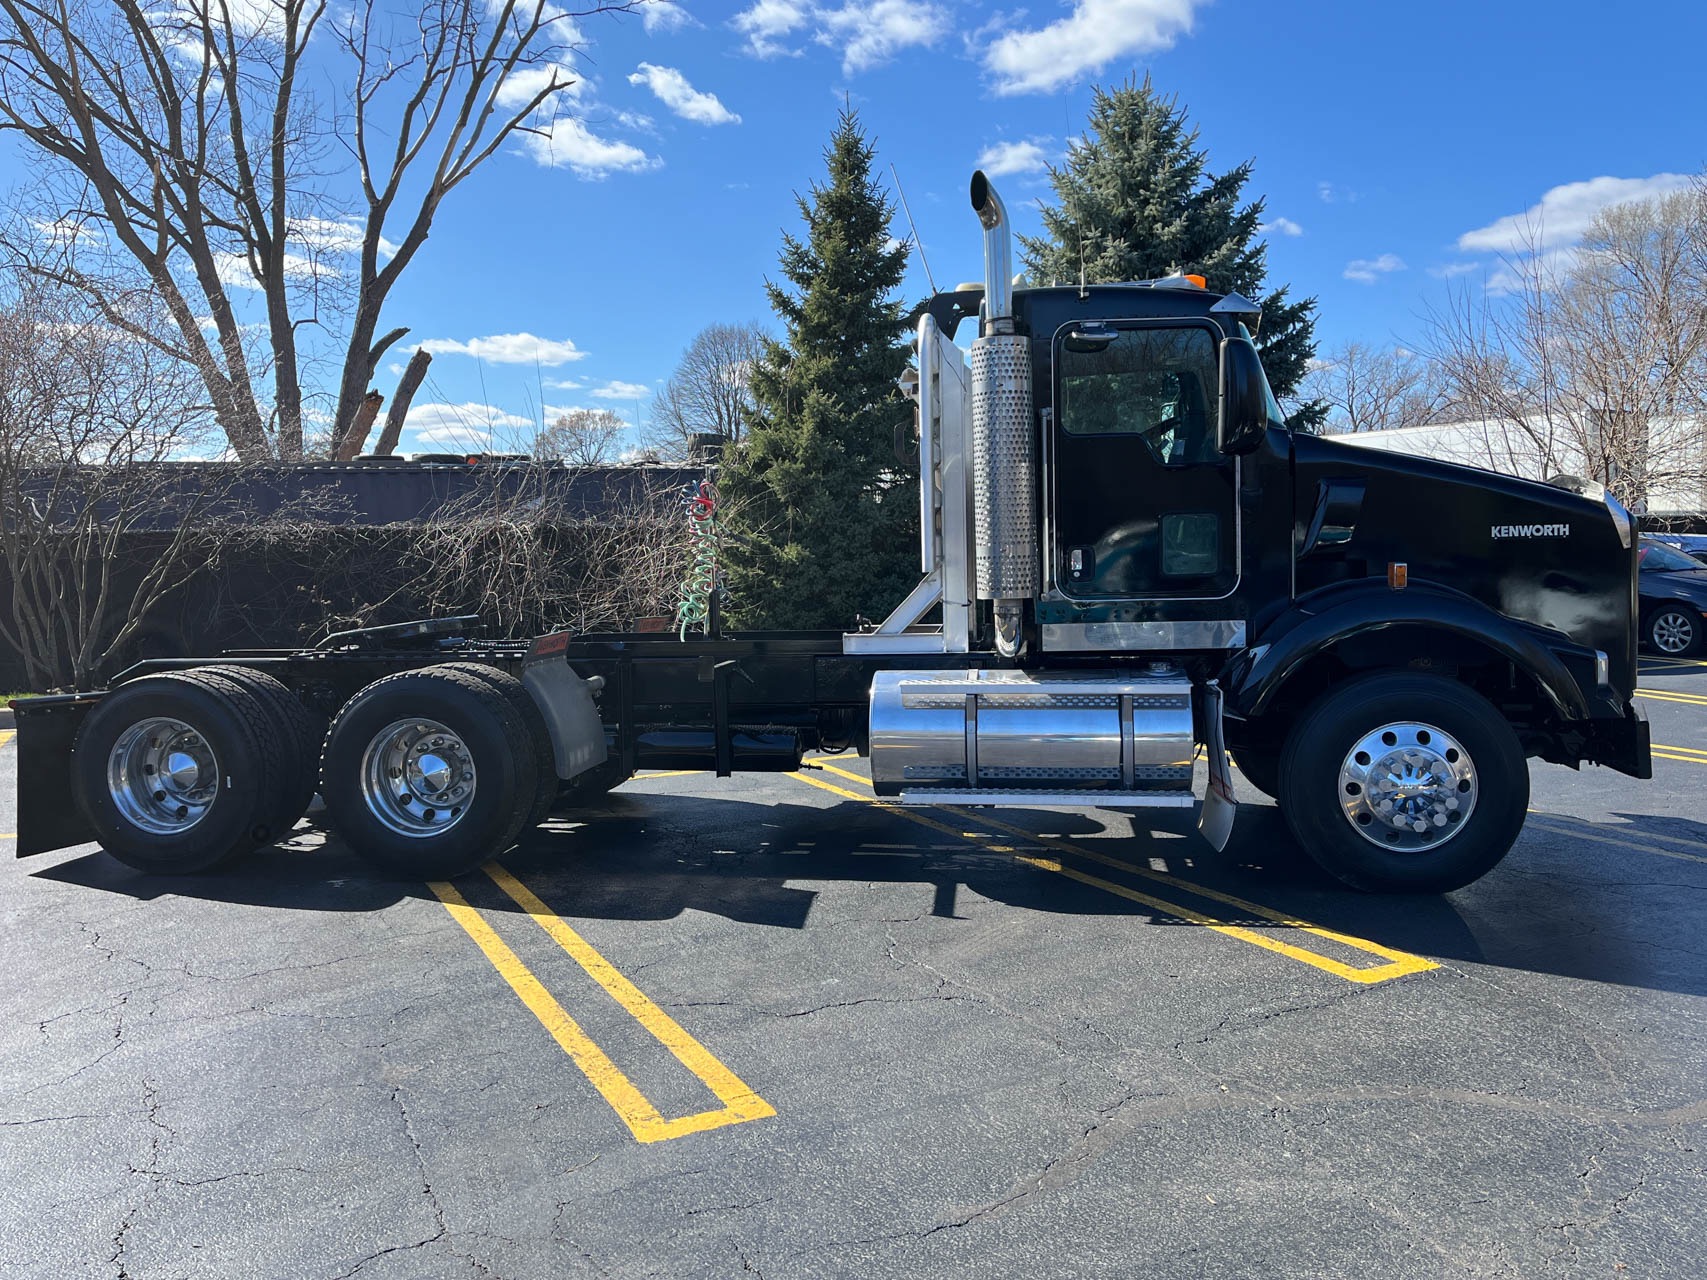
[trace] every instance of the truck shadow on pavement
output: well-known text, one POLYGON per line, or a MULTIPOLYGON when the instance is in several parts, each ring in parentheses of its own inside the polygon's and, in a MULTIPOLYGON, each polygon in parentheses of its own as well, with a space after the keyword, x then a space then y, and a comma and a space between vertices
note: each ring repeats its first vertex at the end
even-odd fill
MULTIPOLYGON (((1538 814, 1503 865, 1475 885, 1446 896, 1371 896, 1345 890, 1314 866, 1271 804, 1246 803, 1227 851, 1216 853, 1194 836, 1188 814, 1137 817, 1114 811, 1002 810, 1002 831, 979 821, 979 811, 957 811, 936 831, 864 802, 826 806, 620 791, 531 833, 500 861, 569 919, 670 920, 691 909, 770 929, 807 929, 823 882, 929 885, 932 916, 964 919, 965 891, 1014 908, 1069 915, 1129 916, 1155 926, 1186 926, 1184 918, 1030 865, 1023 858, 1054 859, 1106 880, 1212 914, 1219 923, 1273 930, 1273 920, 1147 877, 1146 869, 1392 948, 1431 957, 1707 996, 1707 953, 1700 948, 1700 896, 1677 891, 1707 887, 1707 823, 1631 814, 1612 824, 1538 814), (1108 859, 1143 869, 1125 873, 1108 859)), ((424 882, 383 879, 338 841, 304 826, 287 843, 258 852, 229 870, 193 877, 150 877, 131 871, 99 851, 43 868, 36 877, 141 899, 177 896, 296 911, 375 912, 410 899, 436 901, 424 882)), ((521 910, 500 895, 481 897, 488 910, 521 910)))

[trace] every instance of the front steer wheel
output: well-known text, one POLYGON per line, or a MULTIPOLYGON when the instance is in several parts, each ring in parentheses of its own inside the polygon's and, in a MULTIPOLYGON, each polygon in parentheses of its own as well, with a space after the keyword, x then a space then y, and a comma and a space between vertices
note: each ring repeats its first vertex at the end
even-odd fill
POLYGON ((1522 828, 1529 799, 1529 776, 1524 751, 1511 725, 1479 694, 1452 679, 1379 673, 1340 684, 1314 703, 1293 726, 1280 762, 1280 808, 1299 843, 1324 869, 1350 886, 1367 891, 1437 893, 1462 887, 1489 871, 1507 853, 1522 828))
POLYGON ((366 687, 348 702, 331 725, 323 762, 321 787, 330 826, 359 856, 396 875, 437 879, 460 875, 510 846, 522 828, 537 795, 537 752, 528 728, 505 695, 476 674, 440 666, 389 676, 366 687))

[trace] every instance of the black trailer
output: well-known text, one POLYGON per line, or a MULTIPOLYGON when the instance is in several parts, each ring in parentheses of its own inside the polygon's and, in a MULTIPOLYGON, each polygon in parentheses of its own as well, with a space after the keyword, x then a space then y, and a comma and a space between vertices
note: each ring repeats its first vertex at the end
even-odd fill
POLYGON ((95 840, 132 865, 161 872, 204 868, 290 829, 319 789, 331 824, 357 851, 400 875, 454 875, 502 849, 560 799, 608 788, 645 767, 731 772, 795 769, 808 749, 869 754, 874 790, 903 804, 1200 809, 1199 830, 1223 847, 1237 808, 1228 751, 1249 783, 1275 798, 1304 849, 1345 883, 1370 890, 1439 891, 1467 883, 1491 868, 1515 841, 1527 811, 1530 759, 1652 776, 1647 727, 1636 703, 1636 539, 1630 514, 1605 490, 1569 491, 1443 463, 1364 450, 1287 431, 1255 352, 1256 306, 1184 276, 1144 283, 1011 290, 1005 213, 980 173, 971 200, 985 228, 986 288, 936 296, 921 315, 909 393, 917 404, 922 532, 919 585, 878 627, 853 634, 545 635, 526 645, 482 642, 461 618, 344 633, 306 651, 235 651, 214 662, 144 663, 105 693, 19 702, 20 854, 95 840), (952 338, 976 317, 969 368, 952 338), (1197 755, 1209 766, 1202 800, 1192 792, 1197 755))

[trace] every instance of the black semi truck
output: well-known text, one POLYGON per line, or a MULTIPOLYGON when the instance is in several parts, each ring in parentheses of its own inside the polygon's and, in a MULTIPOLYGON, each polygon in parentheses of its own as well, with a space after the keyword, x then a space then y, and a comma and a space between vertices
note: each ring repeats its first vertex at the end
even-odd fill
POLYGON ((984 230, 985 284, 935 296, 922 311, 907 392, 916 403, 920 458, 921 582, 882 625, 855 633, 547 634, 526 645, 474 639, 468 619, 443 619, 334 635, 308 651, 232 651, 217 659, 139 663, 101 692, 18 701, 20 855, 96 841, 128 865, 158 874, 203 870, 289 831, 319 791, 331 826, 358 852, 401 876, 451 876, 504 849, 562 800, 595 794, 646 768, 790 772, 809 749, 869 754, 873 790, 902 804, 1191 809, 1195 758, 1208 757, 1198 828, 1221 848, 1236 811, 1229 751, 1246 781, 1276 800, 1303 848, 1341 881, 1369 891, 1444 891, 1476 879, 1507 853, 1526 819, 1530 759, 1652 776, 1647 725, 1636 704, 1636 540, 1631 515, 1607 492, 1580 493, 1290 433, 1270 392, 1254 343, 1259 307, 1184 275, 1148 282, 1014 289, 1003 202, 980 172, 970 199, 984 230), (964 324, 977 324, 969 363, 952 341, 964 324))

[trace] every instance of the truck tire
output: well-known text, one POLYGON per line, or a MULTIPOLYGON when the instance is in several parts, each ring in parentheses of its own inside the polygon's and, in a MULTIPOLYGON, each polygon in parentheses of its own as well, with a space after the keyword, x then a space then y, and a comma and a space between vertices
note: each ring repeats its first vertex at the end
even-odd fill
POLYGON ((558 789, 555 755, 545 718, 533 697, 519 679, 498 668, 475 662, 442 663, 444 670, 462 671, 483 681, 506 698, 525 724, 533 743, 538 777, 533 802, 524 823, 524 829, 534 829, 547 820, 558 789))
POLYGON ((386 677, 367 686, 346 703, 331 725, 322 766, 321 790, 331 827, 358 854, 390 874, 433 879, 458 876, 512 845, 535 801, 537 778, 535 743, 510 701, 487 682, 463 671, 434 666, 386 677))
POLYGON ((1475 691, 1448 677, 1378 673, 1340 684, 1321 697, 1295 723, 1280 761, 1280 808, 1304 850, 1329 873, 1352 887, 1371 892, 1439 893, 1462 887, 1489 871, 1509 851, 1524 823, 1529 797, 1529 773, 1522 746, 1508 721, 1475 691))
POLYGON ((149 676, 124 684, 101 699, 79 729, 72 751, 72 796, 105 850, 125 865, 151 874, 180 875, 205 871, 277 837, 276 816, 282 806, 279 751, 270 738, 270 715, 247 691, 230 681, 193 671, 149 676))
POLYGON ((1660 605, 1649 615, 1642 629, 1642 638, 1654 651, 1665 656, 1682 657, 1694 655, 1701 650, 1707 627, 1700 612, 1675 603, 1660 605))
POLYGON ((220 676, 244 688, 270 713, 284 748, 283 772, 293 780, 286 785, 284 804, 276 825, 279 839, 289 833, 305 814, 318 787, 321 753, 326 731, 325 719, 305 706, 288 687, 271 675, 251 668, 224 664, 215 664, 196 671, 220 676))

